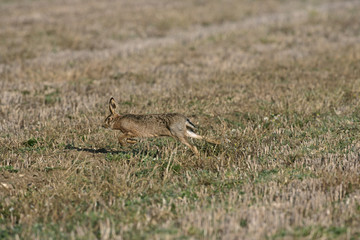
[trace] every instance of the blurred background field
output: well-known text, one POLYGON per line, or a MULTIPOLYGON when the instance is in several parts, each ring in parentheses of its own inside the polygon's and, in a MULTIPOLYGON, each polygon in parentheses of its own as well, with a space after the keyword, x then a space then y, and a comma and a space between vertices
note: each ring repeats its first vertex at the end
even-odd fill
POLYGON ((360 1, 334 0, 251 0, 201 1, 138 0, 134 1, 56 0, 2 0, 0 4, 0 238, 43 239, 360 239, 360 170, 359 139, 360 103, 360 1), (218 147, 198 140, 192 141, 202 153, 198 159, 184 145, 169 138, 145 139, 128 148, 121 148, 116 141, 117 133, 99 127, 108 113, 108 101, 112 95, 117 100, 119 113, 150 113, 177 112, 187 115, 198 127, 198 133, 223 141, 218 147))

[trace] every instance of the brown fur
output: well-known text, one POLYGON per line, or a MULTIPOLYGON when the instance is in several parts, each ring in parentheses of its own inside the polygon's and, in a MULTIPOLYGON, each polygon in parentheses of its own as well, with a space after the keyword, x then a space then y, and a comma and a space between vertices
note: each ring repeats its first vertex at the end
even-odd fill
POLYGON ((130 114, 120 115, 115 112, 116 104, 114 98, 110 98, 109 105, 110 115, 104 120, 103 127, 115 130, 120 130, 121 134, 118 138, 120 144, 123 146, 127 143, 135 143, 135 141, 130 138, 139 137, 157 137, 168 136, 173 137, 187 146, 197 155, 200 155, 196 147, 189 143, 187 137, 190 137, 198 139, 202 139, 215 144, 219 144, 216 141, 207 139, 193 132, 195 127, 188 118, 181 114, 175 113, 156 114, 140 115, 130 114))

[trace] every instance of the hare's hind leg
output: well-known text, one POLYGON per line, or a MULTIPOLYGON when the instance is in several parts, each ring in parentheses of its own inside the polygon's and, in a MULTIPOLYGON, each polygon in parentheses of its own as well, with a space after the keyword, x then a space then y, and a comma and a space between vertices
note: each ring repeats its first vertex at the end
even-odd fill
POLYGON ((205 138, 187 129, 186 132, 186 136, 197 139, 203 139, 205 138))
POLYGON ((181 137, 177 136, 177 137, 179 140, 181 142, 187 146, 193 151, 195 155, 199 156, 199 152, 198 152, 197 148, 189 143, 186 137, 182 137, 181 135, 181 137))
POLYGON ((188 129, 186 131, 186 136, 197 139, 202 139, 210 143, 219 145, 220 143, 219 141, 207 138, 199 135, 195 133, 188 129))

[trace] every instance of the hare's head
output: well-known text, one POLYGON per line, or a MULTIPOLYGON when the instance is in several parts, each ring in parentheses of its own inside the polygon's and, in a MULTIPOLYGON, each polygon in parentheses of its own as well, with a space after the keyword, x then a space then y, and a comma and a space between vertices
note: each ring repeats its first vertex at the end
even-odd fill
POLYGON ((101 125, 105 128, 112 128, 113 124, 115 121, 115 119, 119 116, 116 112, 115 114, 116 105, 115 101, 113 97, 112 96, 109 102, 109 105, 110 115, 105 119, 103 125, 101 125))

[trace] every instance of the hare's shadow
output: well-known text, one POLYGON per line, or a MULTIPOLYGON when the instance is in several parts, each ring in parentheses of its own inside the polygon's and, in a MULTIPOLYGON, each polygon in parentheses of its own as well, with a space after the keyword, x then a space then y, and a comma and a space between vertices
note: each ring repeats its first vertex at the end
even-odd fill
POLYGON ((145 149, 141 150, 137 149, 133 149, 128 151, 122 150, 108 150, 104 148, 100 148, 96 149, 90 148, 77 147, 70 144, 69 144, 65 146, 66 151, 67 150, 73 150, 92 153, 95 154, 103 153, 104 154, 110 153, 111 154, 127 154, 132 153, 130 154, 137 155, 139 154, 143 156, 162 157, 159 151, 153 152, 155 151, 150 151, 145 149))

